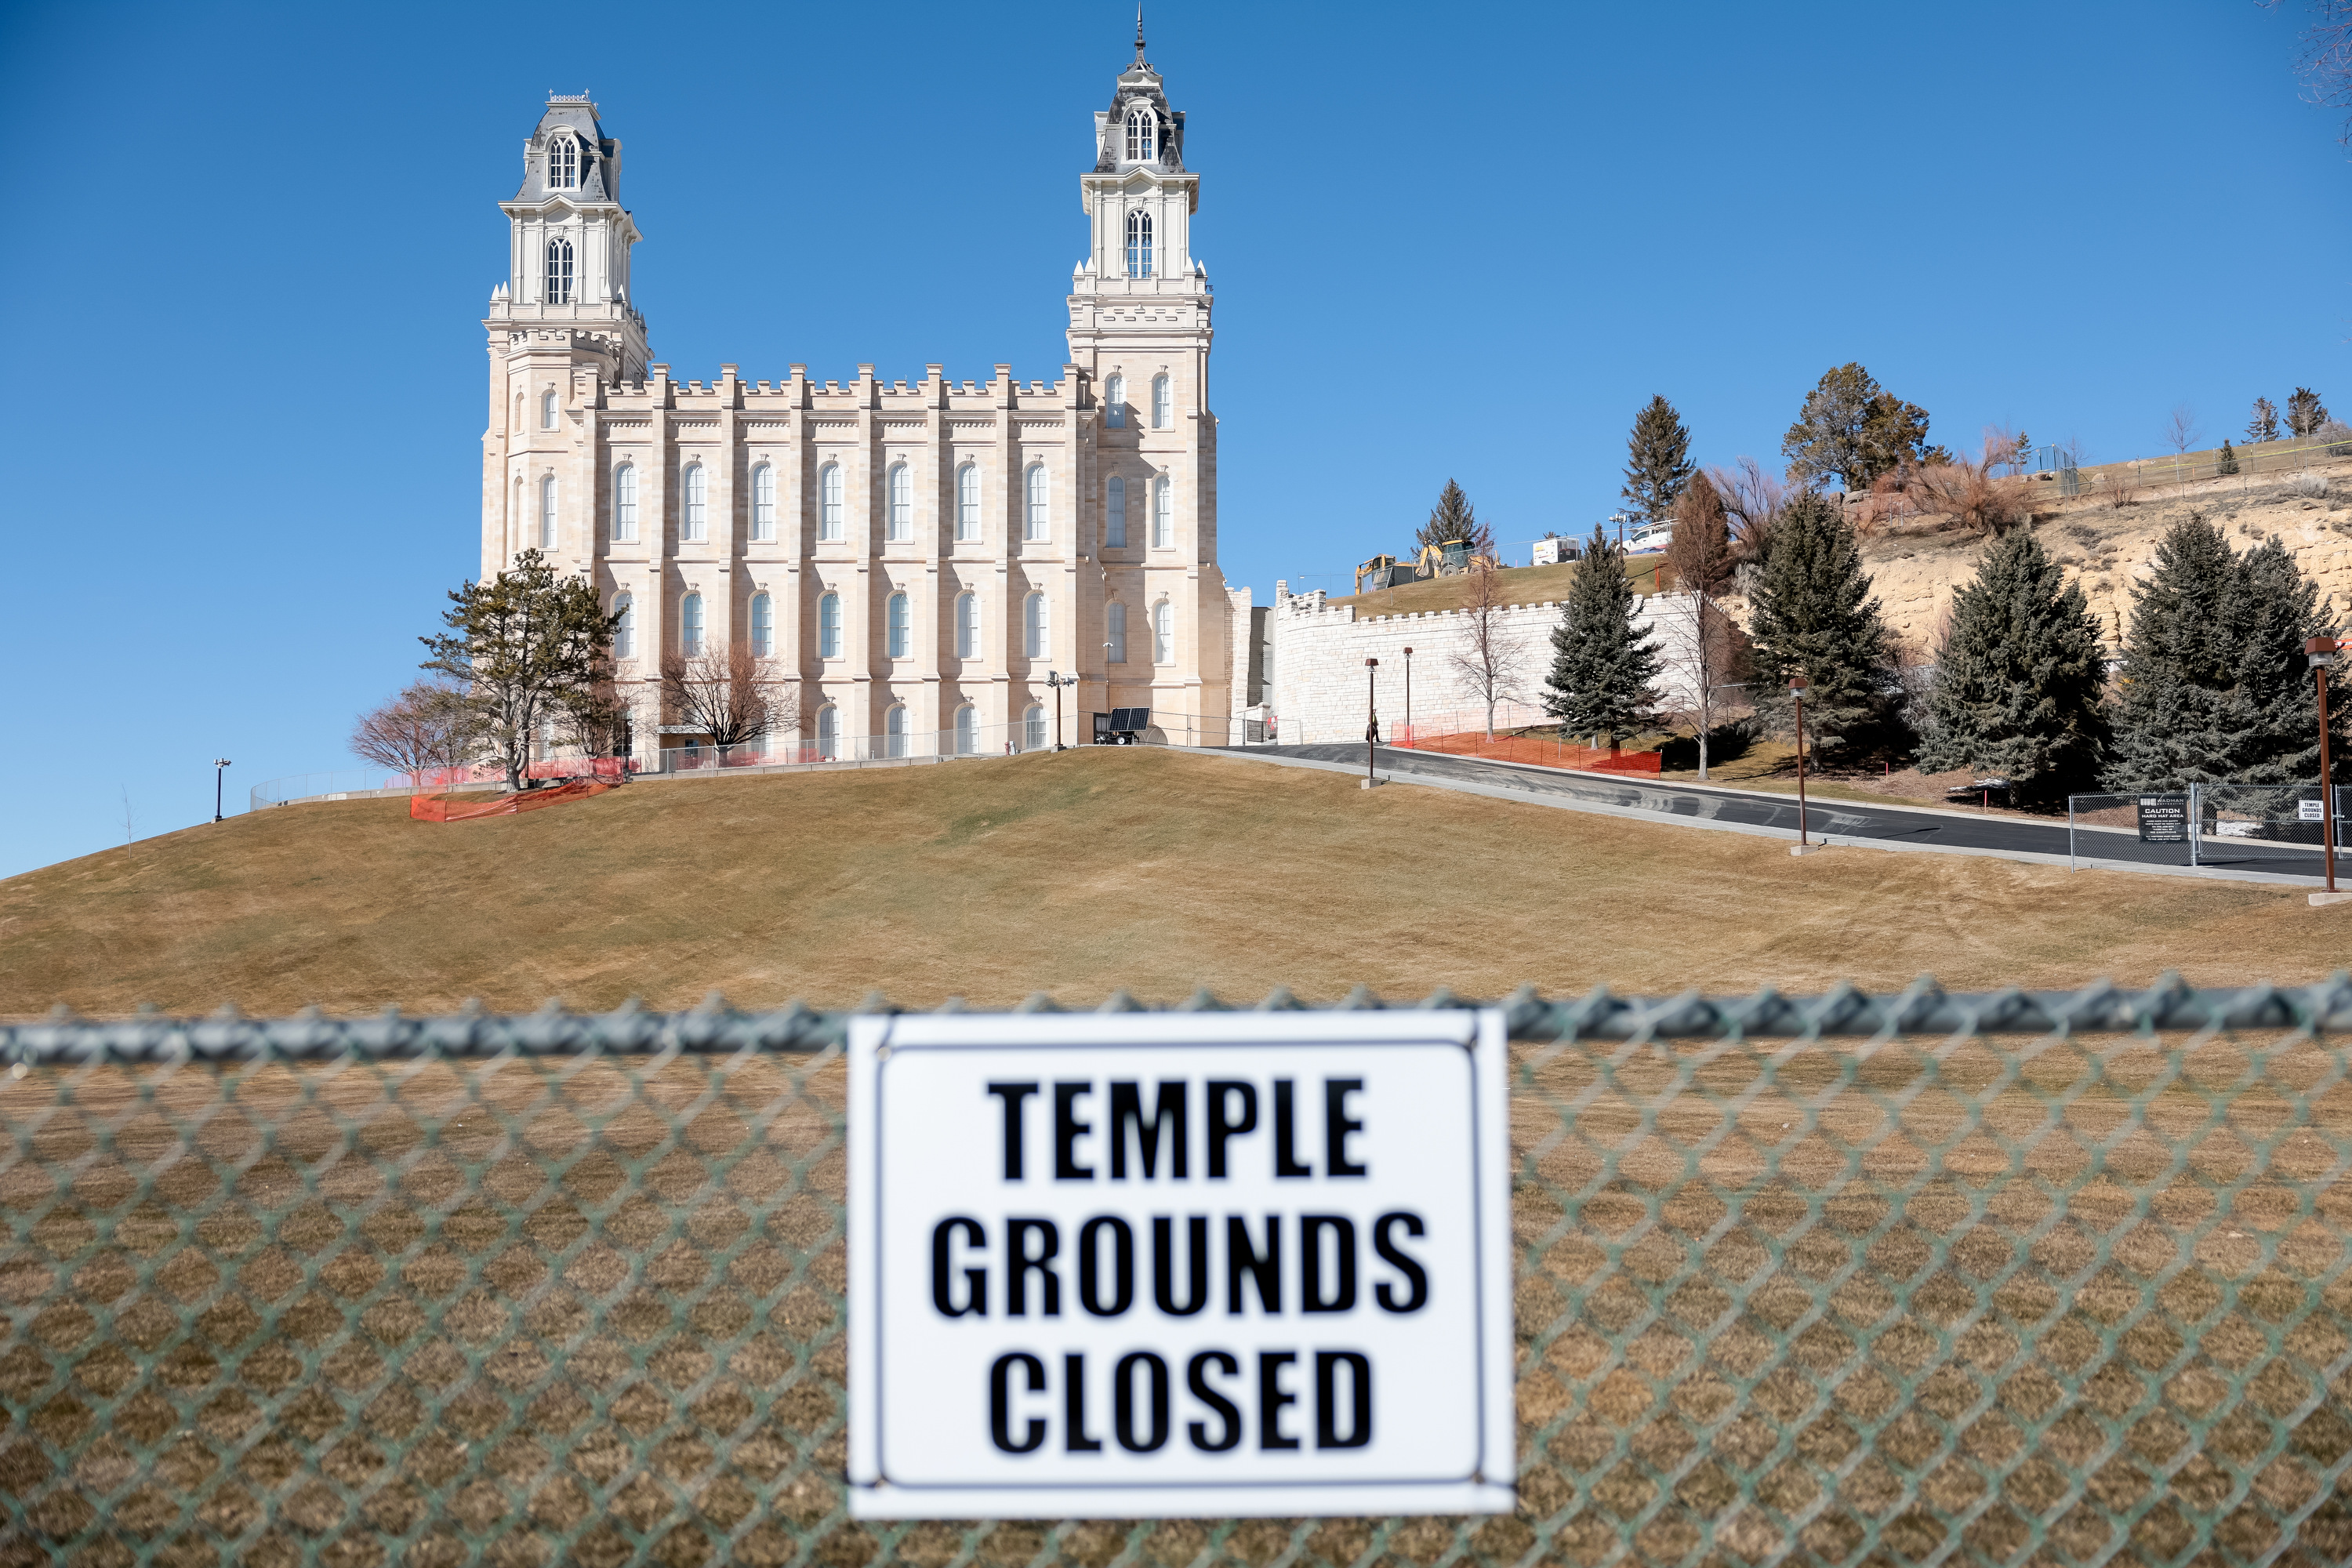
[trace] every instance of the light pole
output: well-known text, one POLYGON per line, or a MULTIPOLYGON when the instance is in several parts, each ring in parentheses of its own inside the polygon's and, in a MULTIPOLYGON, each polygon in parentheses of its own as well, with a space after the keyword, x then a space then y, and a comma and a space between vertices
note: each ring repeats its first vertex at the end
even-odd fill
MULTIPOLYGON (((2336 893, 2335 872, 2333 808, 2326 673, 2340 648, 2338 641, 2331 637, 2316 637, 2306 641, 2305 651, 2315 675, 2320 751, 2323 838, 2326 880, 2325 896, 2331 900, 2336 893)), ((2315 903, 2321 900, 2323 895, 2313 895, 2315 903)))
POLYGON ((224 821, 223 807, 223 783, 226 768, 233 763, 227 759, 215 759, 214 763, 216 770, 216 793, 215 823, 224 821))
POLYGON ((1057 671, 1050 670, 1046 684, 1055 691, 1055 743, 1054 750, 1057 752, 1067 749, 1063 742, 1061 692, 1063 689, 1076 686, 1078 682, 1076 676, 1062 677, 1057 671))
POLYGON ((1405 715, 1403 743, 1409 747, 1414 743, 1412 717, 1411 677, 1412 648, 1408 646, 1403 648, 1404 668, 1405 715))
POLYGON ((1802 715, 1802 697, 1808 684, 1804 675, 1793 674, 1789 678, 1788 686, 1794 703, 1797 747, 1798 787, 1800 808, 1800 844, 1792 848, 1792 855, 1803 855, 1811 848, 1807 837, 1807 814, 1805 792, 1804 736, 1802 715))
POLYGON ((1377 677, 1378 658, 1368 657, 1365 662, 1368 673, 1368 722, 1366 735, 1367 755, 1367 773, 1361 787, 1368 790, 1375 786, 1374 758, 1379 731, 1377 717, 1377 677))

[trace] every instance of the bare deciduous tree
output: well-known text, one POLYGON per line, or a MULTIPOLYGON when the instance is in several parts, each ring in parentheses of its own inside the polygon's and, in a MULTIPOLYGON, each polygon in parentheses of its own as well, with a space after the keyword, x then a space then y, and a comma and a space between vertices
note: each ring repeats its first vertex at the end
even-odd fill
MULTIPOLYGON (((2308 100, 2317 105, 2348 111, 2338 141, 2352 146, 2352 0, 2311 0, 2316 18, 2302 36, 2303 53, 2297 63, 2308 100)), ((2274 8, 2279 0, 2261 0, 2266 8, 2274 8)))
POLYGON ((2162 430, 2163 442, 2179 455, 2183 455, 2195 445, 2198 435, 2198 422, 2192 410, 2186 404, 2178 405, 2171 411, 2162 430))
POLYGON ((1725 721, 1727 705, 1723 699, 1744 654, 1744 638, 1736 622, 1707 592, 1689 591, 1687 611, 1660 616, 1661 627, 1673 656, 1692 682, 1687 689, 1667 685, 1676 702, 1673 716, 1692 723, 1697 738, 1699 781, 1709 778, 1709 735, 1725 721))
POLYGON ((742 744, 798 727, 797 701, 784 670, 776 660, 757 658, 747 643, 712 647, 698 655, 665 654, 660 666, 661 699, 667 721, 709 734, 714 744, 724 747, 742 744))
POLYGON ((1760 561, 1769 548, 1771 525, 1787 500, 1787 487, 1752 457, 1740 456, 1732 469, 1711 466, 1705 471, 1722 502, 1736 547, 1744 560, 1760 561))
POLYGON ((1462 611, 1467 630, 1467 645, 1454 654, 1451 661, 1458 676, 1484 705, 1486 739, 1494 739, 1494 709, 1519 685, 1525 651, 1505 624, 1506 599, 1498 570, 1490 557, 1480 557, 1468 573, 1470 595, 1462 611))
POLYGON ((357 721, 350 742, 353 753, 382 767, 406 774, 419 786, 465 768, 473 761, 479 742, 478 726, 461 692, 437 682, 419 680, 357 721))

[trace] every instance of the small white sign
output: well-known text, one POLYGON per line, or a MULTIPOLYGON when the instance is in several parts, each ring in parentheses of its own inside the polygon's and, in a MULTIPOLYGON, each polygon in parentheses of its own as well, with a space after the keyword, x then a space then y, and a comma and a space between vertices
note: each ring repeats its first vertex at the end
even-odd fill
POLYGON ((1506 1035, 1500 1013, 1492 1011, 866 1016, 851 1020, 849 1124, 850 1508, 860 1518, 1069 1518, 1383 1515, 1510 1511, 1517 1472, 1506 1035))
POLYGON ((2323 809, 2324 803, 2317 799, 2297 801, 2298 821, 2319 822, 2324 820, 2323 809))

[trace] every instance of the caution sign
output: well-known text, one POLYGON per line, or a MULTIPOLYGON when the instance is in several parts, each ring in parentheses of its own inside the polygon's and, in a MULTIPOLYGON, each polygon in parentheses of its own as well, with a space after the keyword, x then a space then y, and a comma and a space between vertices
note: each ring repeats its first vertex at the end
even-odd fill
POLYGON ((1500 1014, 1463 1012, 859 1017, 850 1032, 850 1508, 858 1518, 965 1518, 1370 1515, 1509 1511, 1516 1474, 1506 1046, 1500 1014))

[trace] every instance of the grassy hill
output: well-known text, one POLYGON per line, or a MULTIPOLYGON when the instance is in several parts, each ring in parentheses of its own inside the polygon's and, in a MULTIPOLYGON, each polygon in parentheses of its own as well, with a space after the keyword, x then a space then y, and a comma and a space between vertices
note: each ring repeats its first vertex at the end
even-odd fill
MULTIPOLYGON (((1458 573, 1391 588, 1331 598, 1328 604, 1354 605, 1360 619, 1391 614, 1423 613, 1459 609, 1467 602, 1472 579, 1458 573)), ((1550 565, 1509 568, 1498 574, 1503 602, 1508 605, 1540 604, 1566 599, 1576 565, 1571 562, 1550 565)), ((1624 567, 1635 593, 1656 593, 1661 553, 1629 557, 1624 567)))
POLYGON ((901 1005, 1007 1006, 1040 988, 1076 1006, 1123 988, 1166 1002, 1205 984, 1229 999, 1254 1000, 1284 983, 1308 999, 1335 1000, 1360 981, 1394 1000, 1444 985, 1492 996, 1530 980, 1548 992, 1823 986, 1843 978, 1884 988, 1932 970, 1949 986, 2074 984, 2103 973, 2136 984, 2178 966, 2198 983, 2314 980, 2341 963, 2347 912, 2312 910, 2287 890, 1847 849, 1794 861, 1780 841, 1627 822, 1409 786, 1361 793, 1351 776, 1153 750, 1104 748, 938 767, 636 786, 544 812, 449 826, 411 822, 401 800, 293 805, 150 840, 0 881, 0 1016, 33 1016, 61 1001, 89 1015, 208 1011, 230 1000, 250 1012, 444 1010, 477 995, 499 1009, 529 1008, 555 994, 572 1006, 688 1005, 716 987, 741 1005, 853 1005, 877 987, 901 1005))

